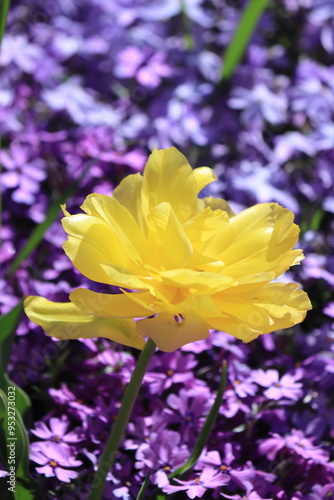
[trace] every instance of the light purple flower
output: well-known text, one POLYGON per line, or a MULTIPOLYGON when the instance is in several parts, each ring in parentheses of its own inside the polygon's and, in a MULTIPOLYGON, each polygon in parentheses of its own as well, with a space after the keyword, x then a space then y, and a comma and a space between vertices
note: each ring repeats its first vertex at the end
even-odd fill
POLYGON ((37 472, 46 476, 47 477, 57 477, 60 481, 69 482, 78 476, 78 472, 71 469, 82 465, 81 461, 74 458, 75 454, 73 452, 72 448, 66 445, 60 446, 59 444, 48 441, 41 442, 35 442, 30 445, 30 459, 40 465, 40 467, 35 467, 37 472))
POLYGON ((279 94, 271 92, 265 84, 260 83, 255 85, 251 90, 243 87, 236 87, 233 91, 231 97, 228 102, 229 106, 233 109, 243 110, 241 114, 242 122, 249 128, 254 127, 263 128, 264 120, 273 125, 277 125, 281 123, 285 120, 287 108, 287 102, 286 95, 282 93, 279 94))
POLYGON ((307 438, 301 430, 292 429, 291 433, 284 437, 276 433, 273 434, 271 438, 266 439, 261 442, 259 446, 259 450, 261 454, 266 455, 269 460, 274 460, 281 449, 285 447, 297 455, 306 460, 309 460, 315 463, 326 464, 329 459, 328 453, 322 448, 313 444, 311 439, 307 438))
POLYGON ((280 378, 278 371, 271 369, 266 372, 260 369, 253 372, 252 377, 254 382, 261 386, 267 388, 263 393, 268 399, 279 400, 282 398, 290 399, 296 401, 302 396, 302 383, 296 381, 301 379, 303 374, 301 371, 294 375, 287 373, 280 378))
POLYGON ((0 161, 6 170, 0 176, 2 184, 8 188, 14 188, 12 195, 12 199, 16 202, 21 203, 32 204, 35 200, 38 192, 40 188, 40 184, 46 177, 45 163, 43 159, 34 157, 30 148, 21 144, 12 142, 8 151, 2 150, 0 153, 0 161))
POLYGON ((168 475, 185 463, 189 456, 189 451, 185 445, 181 443, 181 437, 179 433, 169 430, 163 430, 159 432, 151 434, 149 442, 145 442, 138 447, 136 454, 136 462, 135 467, 141 470, 144 476, 148 471, 152 472, 151 482, 161 487, 168 483, 168 475))
POLYGON ((49 428, 44 421, 37 422, 31 432, 33 434, 41 439, 46 440, 52 441, 58 443, 76 443, 82 441, 83 437, 84 436, 80 436, 80 431, 78 428, 72 431, 67 432, 70 422, 64 417, 61 419, 53 417, 49 419, 49 428))
POLYGON ((229 478, 221 473, 217 472, 210 468, 205 468, 202 472, 192 479, 187 481, 176 479, 174 480, 180 485, 166 485, 163 487, 163 491, 168 494, 176 493, 181 491, 185 491, 188 497, 192 499, 197 498, 201 498, 205 494, 208 489, 214 489, 219 488, 229 482, 229 478))

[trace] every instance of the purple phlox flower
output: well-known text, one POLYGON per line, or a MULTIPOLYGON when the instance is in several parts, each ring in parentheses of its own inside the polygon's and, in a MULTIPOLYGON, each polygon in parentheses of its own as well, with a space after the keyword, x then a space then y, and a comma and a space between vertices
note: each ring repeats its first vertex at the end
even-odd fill
POLYGON ((332 318, 334 318, 334 302, 332 301, 328 302, 327 301, 326 305, 323 310, 323 313, 332 318))
POLYGON ((312 253, 308 253, 305 258, 303 262, 303 268, 302 272, 307 278, 324 279, 330 286, 334 286, 334 274, 326 269, 328 262, 328 256, 324 255, 312 253))
POLYGON ((69 390, 67 386, 63 383, 60 389, 49 388, 49 393, 56 403, 66 406, 69 410, 73 410, 75 414, 79 416, 84 423, 89 415, 95 414, 95 409, 93 409, 84 404, 83 400, 79 398, 73 393, 69 390))
POLYGON ((69 482, 77 477, 78 473, 71 468, 82 465, 82 461, 75 459, 76 452, 74 452, 73 448, 67 445, 60 446, 57 443, 49 441, 33 442, 30 447, 30 459, 40 465, 40 467, 35 467, 37 472, 46 476, 47 477, 57 477, 60 481, 69 482))
POLYGON ((192 440, 196 437, 204 419, 209 412, 212 405, 212 395, 205 387, 196 387, 196 389, 190 390, 181 389, 178 395, 174 394, 170 394, 167 398, 167 403, 170 409, 169 412, 175 423, 181 424, 182 433, 182 437, 184 441, 192 440))
POLYGON ((266 455, 269 460, 274 460, 281 449, 286 448, 303 459, 308 460, 314 463, 323 464, 327 464, 329 457, 327 452, 319 446, 315 446, 310 438, 305 437, 304 433, 300 430, 292 429, 292 433, 284 437, 278 434, 273 433, 271 438, 266 439, 261 442, 259 446, 259 450, 261 454, 266 455))
POLYGON ((312 492, 310 493, 306 496, 306 500, 323 500, 328 498, 329 499, 334 497, 334 483, 324 484, 326 485, 315 484, 312 488, 312 492))
POLYGON ((334 123, 328 122, 320 125, 315 131, 312 135, 313 142, 317 150, 320 151, 332 150, 334 147, 334 123))
POLYGON ((267 389, 262 394, 269 399, 277 400, 284 398, 296 401, 303 395, 302 387, 302 383, 298 382, 303 376, 303 370, 296 370, 295 374, 286 373, 280 379, 278 370, 271 369, 266 372, 260 369, 254 371, 252 375, 253 381, 259 385, 267 389))
POLYGON ((128 46, 120 53, 113 72, 120 78, 136 78, 140 84, 147 88, 155 88, 160 84, 163 78, 168 77, 172 75, 172 71, 169 65, 165 61, 165 56, 163 52, 156 52, 152 54, 150 49, 142 50, 135 46, 128 46))
POLYGON ((252 481, 256 478, 256 471, 251 467, 242 469, 236 465, 232 465, 235 460, 235 456, 233 451, 233 447, 231 443, 224 443, 224 459, 217 450, 202 453, 202 454, 195 468, 212 467, 217 472, 223 473, 228 478, 228 482, 232 481, 239 487, 248 492, 254 489, 254 485, 252 481))
POLYGON ((313 0, 309 6, 311 10, 310 14, 309 19, 316 24, 322 25, 325 21, 329 21, 333 19, 334 15, 333 8, 333 3, 329 0, 313 0))
POLYGON ((176 485, 167 484, 162 488, 165 493, 170 494, 185 491, 188 497, 192 499, 197 498, 201 498, 205 494, 208 489, 214 489, 219 488, 229 482, 229 480, 225 475, 214 470, 210 468, 205 468, 202 472, 191 479, 187 481, 176 479, 174 481, 180 484, 176 485))
POLYGON ((97 93, 90 89, 86 89, 81 86, 79 77, 72 77, 53 89, 44 89, 41 94, 42 98, 52 110, 57 111, 66 110, 72 119, 76 124, 85 126, 100 125, 104 125, 116 127, 120 124, 120 114, 111 105, 99 101, 97 93))
POLYGON ((79 428, 73 430, 68 432, 67 431, 70 424, 69 420, 65 417, 59 418, 53 417, 48 421, 49 428, 44 421, 37 422, 31 432, 33 434, 41 439, 51 441, 62 444, 65 443, 76 443, 82 441, 83 437, 82 433, 79 428))
MULTIPOLYGON (((235 338, 230 335, 223 332, 215 331, 210 337, 212 345, 216 347, 221 348, 228 353, 230 353, 235 358, 240 360, 244 360, 247 353, 247 348, 246 344, 237 343, 235 338)), ((196 345, 200 342, 193 343, 188 345, 196 345)))
POLYGON ((181 441, 181 435, 174 431, 164 430, 157 433, 152 433, 150 437, 150 441, 142 444, 138 447, 136 454, 136 460, 135 467, 141 470, 143 475, 152 470, 151 482, 161 487, 168 483, 168 475, 185 463, 189 455, 189 451, 184 444, 180 445, 181 441))
POLYGON ((128 435, 133 437, 125 440, 124 447, 126 449, 137 449, 140 443, 147 442, 149 443, 151 440, 151 434, 155 435, 164 430, 168 424, 170 419, 167 413, 155 410, 150 417, 139 417, 133 422, 129 422, 128 427, 128 435))
POLYGON ((19 67, 24 72, 33 74, 36 70, 39 64, 45 59, 44 52, 40 46, 28 42, 26 35, 15 35, 5 34, 2 43, 0 58, 0 66, 7 66, 12 63, 19 67))
POLYGON ((133 371, 134 365, 134 359, 132 355, 124 351, 117 351, 109 347, 102 351, 97 353, 97 360, 105 366, 105 372, 115 374, 116 376, 121 375, 123 381, 126 383, 130 380, 133 371))
POLYGON ((235 391, 231 389, 225 391, 223 401, 219 411, 223 416, 229 419, 234 417, 239 411, 241 411, 246 414, 249 414, 251 411, 250 406, 244 403, 244 401, 238 397, 235 391))
POLYGON ((14 201, 20 203, 32 204, 35 200, 35 198, 40 189, 40 184, 46 177, 45 162, 40 158, 31 158, 31 150, 26 146, 12 142, 8 151, 2 150, 0 153, 0 161, 6 171, 1 174, 1 181, 4 186, 8 188, 15 188, 11 196, 14 201))
POLYGON ((214 53, 209 51, 203 50, 205 51, 200 52, 197 59, 197 64, 200 71, 205 79, 213 83, 217 83, 220 79, 222 63, 221 57, 214 53))
POLYGON ((253 127, 262 128, 265 120, 273 125, 277 125, 285 121, 286 116, 287 106, 287 99, 285 94, 277 94, 270 91, 266 85, 262 83, 257 83, 251 90, 243 87, 236 87, 233 91, 231 97, 228 102, 229 106, 233 109, 242 110, 241 117, 243 124, 248 127, 253 127))
POLYGON ((290 92, 291 98, 292 99, 291 104, 292 110, 296 113, 304 113, 314 124, 325 123, 331 120, 331 118, 334 108, 334 100, 333 89, 329 87, 316 76, 312 75, 308 75, 308 78, 298 83, 298 85, 292 88, 290 92))
POLYGON ((144 380, 148 383, 151 394, 161 394, 168 389, 174 384, 182 383, 185 389, 192 387, 194 380, 194 375, 193 371, 198 362, 192 354, 185 355, 179 350, 172 353, 164 353, 159 357, 153 358, 149 366, 144 380))
POLYGON ((182 4, 177 0, 158 0, 150 1, 146 0, 145 2, 141 2, 141 5, 136 8, 136 12, 137 18, 143 19, 145 21, 161 21, 169 19, 179 14, 184 10, 184 15, 199 25, 207 28, 213 25, 214 22, 213 17, 211 12, 204 8, 202 0, 194 0, 191 2, 186 2, 182 4))
POLYGON ((228 364, 228 378, 232 385, 238 397, 243 398, 250 396, 254 396, 257 391, 257 386, 255 385, 251 376, 251 371, 246 365, 235 360, 234 360, 228 364))
POLYGON ((277 165, 271 164, 265 166, 256 161, 252 162, 245 160, 240 163, 240 172, 238 176, 232 176, 231 180, 233 187, 239 190, 249 192, 256 197, 257 202, 260 203, 271 201, 277 202, 287 207, 295 212, 299 212, 299 206, 296 200, 291 193, 289 193, 281 188, 274 186, 275 176, 279 177, 281 168, 277 165))
POLYGON ((225 492, 221 494, 224 498, 226 498, 234 500, 273 500, 273 498, 271 497, 264 498, 264 497, 259 495, 256 491, 251 491, 251 492, 246 495, 248 496, 242 496, 238 494, 234 495, 229 495, 225 493, 225 492))
POLYGON ((296 153, 302 153, 312 157, 315 155, 316 150, 310 137, 307 136, 299 132, 296 131, 292 132, 288 132, 277 137, 275 143, 274 156, 274 160, 279 166, 294 157, 296 153))

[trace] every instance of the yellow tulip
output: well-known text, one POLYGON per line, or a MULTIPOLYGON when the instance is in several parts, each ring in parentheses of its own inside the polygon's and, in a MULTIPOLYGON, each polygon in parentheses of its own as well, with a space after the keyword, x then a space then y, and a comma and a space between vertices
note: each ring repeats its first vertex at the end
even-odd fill
POLYGON ((302 251, 294 248, 298 240, 299 230, 290 211, 275 203, 258 204, 235 215, 224 200, 210 197, 199 199, 198 193, 217 178, 209 167, 192 169, 183 155, 175 148, 161 150, 155 149, 149 158, 143 174, 128 175, 110 195, 90 194, 81 207, 84 213, 71 215, 64 208, 63 228, 69 234, 64 246, 65 252, 76 268, 85 276, 94 281, 119 287, 120 294, 97 293, 80 287, 69 295, 70 303, 55 303, 39 297, 28 297, 25 301, 25 310, 31 320, 44 328, 49 335, 59 338, 106 337, 126 345, 142 349, 145 337, 151 337, 161 350, 170 352, 187 343, 206 338, 210 329, 223 330, 247 343, 262 334, 289 327, 301 322, 311 307, 307 294, 294 283, 270 283, 293 265, 298 264, 303 257, 302 251))

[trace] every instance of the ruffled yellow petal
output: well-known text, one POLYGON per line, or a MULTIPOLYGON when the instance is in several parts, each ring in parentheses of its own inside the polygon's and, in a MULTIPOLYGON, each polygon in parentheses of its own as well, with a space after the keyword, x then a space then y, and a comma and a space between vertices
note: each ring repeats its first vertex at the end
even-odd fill
POLYGON ((85 276, 94 281, 105 283, 110 283, 109 277, 102 269, 101 264, 111 262, 115 268, 136 274, 143 272, 143 267, 138 256, 129 242, 122 233, 117 234, 116 230, 102 219, 84 214, 79 214, 63 218, 62 222, 64 229, 68 234, 68 238, 63 247, 65 252, 72 262, 75 267, 85 276))
POLYGON ((243 294, 236 294, 232 296, 227 293, 223 292, 214 296, 214 301, 222 313, 222 317, 215 317, 205 318, 208 324, 213 328, 225 331, 247 343, 256 338, 261 334, 287 328, 299 323, 304 320, 306 313, 312 306, 306 293, 299 289, 299 285, 294 283, 275 283, 269 284, 243 294))
POLYGON ((227 213, 230 218, 236 214, 234 212, 227 201, 223 199, 210 196, 211 197, 206 197, 199 201, 203 201, 204 208, 209 207, 214 211, 219 209, 227 213))
POLYGON ((148 239, 156 261, 159 261, 162 269, 166 269, 181 268, 186 266, 192 254, 192 246, 174 212, 170 204, 165 202, 155 207, 150 213, 147 219, 149 234, 148 239))
POLYGON ((301 250, 292 250, 298 239, 299 229, 293 222, 293 213, 275 203, 263 203, 252 207, 231 218, 228 225, 208 242, 204 249, 205 253, 209 255, 215 254, 226 266, 224 272, 236 279, 261 272, 272 271, 278 276, 292 265, 296 258, 301 256, 301 250))
POLYGON ((99 218, 107 223, 116 233, 124 246, 124 251, 130 253, 141 266, 144 261, 148 261, 152 266, 147 238, 135 219, 128 209, 113 197, 94 193, 88 196, 81 207, 87 214, 99 218))
POLYGON ((173 270, 161 272, 161 275, 165 283, 178 288, 186 288, 195 291, 205 290, 207 294, 209 290, 212 293, 228 288, 233 283, 233 279, 227 276, 221 274, 205 272, 195 271, 191 269, 173 269, 173 270))
POLYGON ((167 352, 171 352, 188 343, 207 338, 209 336, 208 327, 202 319, 196 313, 189 313, 186 317, 184 321, 180 318, 178 323, 173 316, 165 313, 152 318, 137 321, 137 330, 139 334, 145 337, 150 337, 156 344, 160 350, 167 352))
POLYGON ((212 169, 208 167, 200 167, 193 170, 193 173, 195 177, 197 185, 197 193, 198 193, 205 187, 211 183, 217 180, 217 176, 216 175, 212 169))
POLYGON ((192 216, 196 213, 197 199, 197 183, 192 169, 184 156, 175 148, 173 147, 168 149, 160 150, 155 149, 150 156, 144 170, 144 177, 141 194, 142 209, 144 214, 148 214, 158 205, 164 202, 170 203, 177 217, 182 223, 192 216))
POLYGON ((67 303, 61 303, 53 302, 41 297, 29 296, 24 300, 24 309, 29 319, 43 328, 48 335, 61 339, 68 339, 89 338, 104 337, 128 346, 134 347, 138 349, 142 349, 145 343, 142 338, 137 333, 135 328, 136 324, 134 320, 127 319, 95 317, 91 314, 85 314, 71 302, 67 303))
POLYGON ((87 289, 79 288, 72 292, 69 297, 71 302, 77 306, 80 310, 82 312, 86 314, 92 314, 97 317, 112 317, 127 318, 146 317, 152 315, 152 311, 148 310, 132 300, 132 295, 139 295, 138 300, 140 300, 142 296, 148 294, 139 293, 135 292, 127 294, 122 293, 116 294, 98 293, 87 289))
POLYGON ((123 179, 113 192, 112 197, 128 210, 137 222, 140 227, 144 229, 145 225, 141 204, 141 193, 143 181, 143 177, 138 173, 137 174, 129 175, 123 179))

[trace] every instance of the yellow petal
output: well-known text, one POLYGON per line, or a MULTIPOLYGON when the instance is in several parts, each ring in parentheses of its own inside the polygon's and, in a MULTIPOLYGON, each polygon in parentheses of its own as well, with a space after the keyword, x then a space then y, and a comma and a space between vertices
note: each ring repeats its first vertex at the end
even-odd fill
POLYGON ((142 272, 142 267, 136 255, 133 255, 126 239, 122 238, 122 234, 118 234, 111 226, 101 219, 84 214, 79 214, 63 218, 62 222, 64 229, 68 234, 68 240, 64 243, 63 248, 75 267, 85 276, 94 281, 105 283, 110 283, 110 279, 101 267, 101 263, 106 263, 110 262, 115 268, 136 274, 142 272))
POLYGON ((94 317, 92 314, 85 314, 71 302, 67 303, 61 303, 53 302, 41 297, 29 296, 24 300, 24 308, 27 315, 30 320, 43 328, 48 335, 61 339, 69 339, 88 338, 105 337, 122 344, 140 349, 144 347, 143 339, 136 332, 134 320, 127 319, 94 317))
POLYGON ((129 175, 123 179, 120 183, 115 189, 111 197, 116 200, 128 210, 137 222, 140 227, 144 230, 145 224, 143 220, 143 216, 141 204, 141 193, 143 181, 143 177, 138 173, 137 174, 129 175))
POLYGON ((149 240, 151 248, 155 255, 156 260, 160 262, 161 267, 165 269, 180 268, 186 266, 192 253, 192 246, 174 212, 170 204, 165 202, 155 207, 150 213, 147 219, 149 234, 149 240))
POLYGON ((139 295, 138 301, 140 300, 140 296, 148 294, 138 293, 132 293, 126 294, 122 293, 116 294, 98 293, 87 289, 79 288, 72 292, 69 297, 71 302, 77 306, 84 314, 92 314, 97 317, 110 317, 129 318, 146 317, 152 315, 153 312, 141 306, 136 302, 132 300, 132 296, 139 295))
POLYGON ((252 207, 231 218, 228 225, 208 242, 203 251, 209 255, 214 254, 225 263, 225 273, 236 278, 268 271, 273 271, 277 277, 290 267, 295 260, 301 255, 301 250, 292 250, 298 239, 299 229, 293 222, 293 214, 288 210, 275 203, 263 203, 252 207))
POLYGON ((224 289, 230 286, 233 281, 233 278, 216 273, 202 272, 189 269, 175 269, 167 271, 161 272, 164 282, 178 288, 185 288, 203 290, 207 291, 209 290, 212 292, 224 289))
POLYGON ((153 266, 151 254, 146 236, 129 210, 113 197, 93 193, 95 194, 88 195, 81 207, 88 214, 99 218, 106 222, 114 231, 122 242, 125 252, 130 253, 139 265, 143 265, 143 261, 147 261, 153 266))
POLYGON ((210 207, 208 207, 197 214, 183 225, 187 236, 198 251, 202 249, 205 242, 211 238, 219 231, 226 226, 229 221, 227 213, 220 210, 213 211, 210 207))
POLYGON ((227 201, 223 199, 210 196, 211 197, 207 197, 203 198, 204 206, 205 207, 209 207, 214 211, 218 209, 219 209, 227 213, 230 218, 236 214, 234 212, 227 201))
POLYGON ((182 223, 196 213, 197 199, 197 184, 195 176, 192 169, 184 156, 175 148, 173 147, 168 149, 160 150, 155 149, 150 156, 144 170, 144 177, 141 194, 143 211, 147 214, 152 211, 154 207, 164 202, 170 203, 177 217, 182 223))
POLYGON ((232 296, 228 293, 223 292, 214 296, 214 301, 222 313, 223 317, 206 317, 205 321, 213 328, 224 331, 246 342, 258 337, 261 334, 267 333, 293 326, 304 320, 307 310, 311 309, 311 304, 306 293, 299 289, 299 285, 294 283, 275 283, 266 285, 246 293, 232 296))
POLYGON ((169 314, 161 314, 153 318, 151 318, 137 321, 137 331, 140 335, 151 338, 156 344, 160 350, 167 352, 171 352, 188 343, 207 338, 209 336, 208 327, 202 319, 196 313, 190 313, 186 316, 185 321, 176 322, 174 316, 169 314))
POLYGON ((208 167, 200 167, 193 170, 193 173, 195 177, 197 185, 197 193, 198 193, 205 187, 211 183, 217 180, 217 176, 216 175, 212 169, 208 167))

